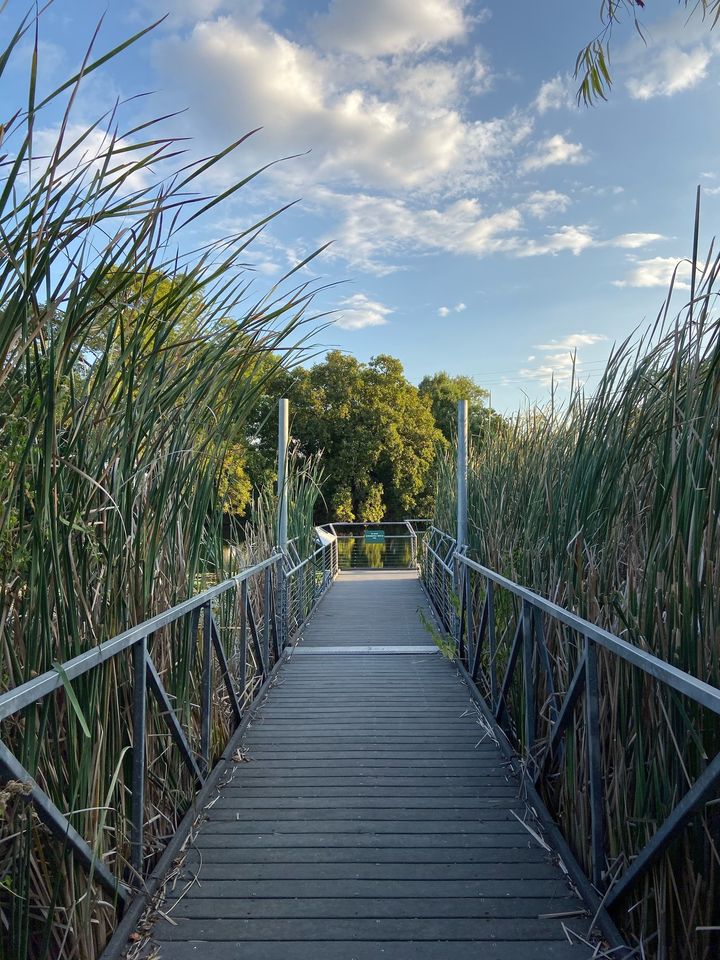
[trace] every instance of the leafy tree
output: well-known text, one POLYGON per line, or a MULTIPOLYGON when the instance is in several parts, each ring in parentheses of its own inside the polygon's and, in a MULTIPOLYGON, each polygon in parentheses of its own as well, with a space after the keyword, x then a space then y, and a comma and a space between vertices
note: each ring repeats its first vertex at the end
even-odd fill
MULTIPOLYGON (((612 79, 609 68, 610 56, 610 44, 614 28, 622 22, 624 14, 643 39, 644 37, 641 12, 647 5, 648 0, 601 0, 600 5, 601 31, 579 52, 575 66, 575 77, 581 80, 577 95, 578 101, 590 105, 600 99, 606 100, 612 84, 612 79)), ((692 8, 691 13, 699 9, 703 18, 707 20, 710 29, 720 20, 720 0, 676 0, 681 5, 692 8)))
MULTIPOLYGON (((298 369, 292 375, 287 391, 291 405, 291 433, 306 456, 322 450, 326 473, 324 492, 328 515, 336 519, 373 521, 427 513, 431 500, 430 477, 437 445, 445 442, 434 421, 428 402, 405 377, 400 360, 381 354, 366 364, 335 350, 320 363, 308 370, 298 369)), ((261 446, 269 453, 273 420, 269 417, 261 446)))
POLYGON ((488 404, 489 392, 477 384, 471 377, 462 375, 450 376, 445 370, 430 376, 424 377, 418 387, 420 395, 428 400, 437 426, 449 442, 453 443, 457 435, 457 402, 464 399, 469 400, 469 432, 472 436, 482 438, 491 432, 502 428, 505 422, 488 404))

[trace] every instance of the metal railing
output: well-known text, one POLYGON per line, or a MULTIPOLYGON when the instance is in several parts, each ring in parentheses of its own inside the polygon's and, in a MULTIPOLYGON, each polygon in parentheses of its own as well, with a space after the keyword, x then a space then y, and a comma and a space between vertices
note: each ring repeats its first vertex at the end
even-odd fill
POLYGON ((365 569, 414 569, 418 567, 419 543, 431 520, 409 520, 385 521, 376 523, 362 522, 334 521, 321 528, 337 536, 339 566, 340 570, 365 569))
POLYGON ((288 555, 285 560, 284 579, 283 587, 284 593, 283 600, 285 612, 284 623, 286 645, 295 639, 322 597, 333 581, 339 571, 338 546, 337 537, 322 528, 317 528, 316 533, 320 546, 308 557, 301 561, 292 541, 288 546, 288 555))
MULTIPOLYGON (((97 847, 97 837, 89 842, 73 825, 73 813, 64 813, 35 777, 44 778, 41 770, 29 771, 4 741, 0 739, 0 774, 4 780, 24 783, 26 796, 49 831, 86 870, 91 880, 96 880, 123 914, 132 900, 146 900, 152 892, 148 879, 154 853, 146 842, 146 783, 149 745, 158 735, 158 723, 176 751, 177 763, 186 769, 197 792, 207 789, 221 751, 217 744, 216 711, 226 710, 230 745, 234 742, 287 647, 293 641, 338 572, 337 538, 318 530, 318 546, 311 556, 301 561, 291 544, 288 553, 278 552, 232 577, 55 667, 0 696, 0 722, 14 722, 16 742, 26 711, 42 710, 42 701, 52 694, 65 695, 70 715, 75 701, 72 684, 113 660, 118 677, 128 677, 126 692, 121 694, 132 720, 127 742, 131 752, 130 813, 117 831, 129 837, 129 859, 125 864, 114 850, 114 870, 97 847), (199 710, 170 692, 152 654, 151 640, 163 635, 171 652, 182 642, 192 653, 191 662, 200 668, 192 691, 199 692, 199 710), (152 730, 148 724, 148 694, 158 706, 152 730)), ((186 833, 192 825, 191 809, 184 819, 186 833)))
POLYGON ((632 683, 631 673, 637 670, 648 684, 660 683, 686 717, 681 698, 718 716, 720 712, 720 690, 635 645, 607 631, 469 558, 449 535, 432 527, 424 541, 421 569, 424 585, 443 625, 454 640, 457 659, 480 697, 489 720, 523 762, 518 767, 528 786, 545 800, 558 795, 558 781, 564 776, 561 761, 564 750, 572 748, 574 761, 584 772, 585 788, 574 796, 573 818, 581 817, 583 803, 588 807, 588 856, 565 849, 576 884, 597 909, 598 922, 617 941, 617 932, 609 912, 632 892, 705 803, 716 798, 720 784, 720 753, 707 759, 703 770, 682 796, 675 796, 675 805, 628 862, 611 862, 606 839, 606 810, 612 799, 614 770, 604 761, 601 725, 599 659, 621 661, 628 671, 627 682, 632 683), (560 689, 557 664, 548 642, 550 632, 561 630, 568 679, 560 689), (578 864, 578 858, 586 860, 587 872, 578 864))

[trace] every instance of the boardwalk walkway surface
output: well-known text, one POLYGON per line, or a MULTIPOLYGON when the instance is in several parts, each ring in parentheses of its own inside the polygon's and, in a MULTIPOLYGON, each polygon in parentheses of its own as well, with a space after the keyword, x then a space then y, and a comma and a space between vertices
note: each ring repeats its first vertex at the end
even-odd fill
POLYGON ((430 612, 414 572, 343 573, 323 600, 298 649, 284 666, 248 731, 244 749, 250 762, 233 763, 216 800, 212 803, 162 908, 170 919, 159 919, 152 939, 162 960, 230 960, 560 960, 585 960, 594 954, 589 946, 568 943, 559 915, 583 909, 558 867, 517 818, 527 818, 526 807, 497 747, 480 726, 477 712, 453 665, 439 654, 415 652, 430 640, 417 611, 430 612), (406 648, 405 652, 352 652, 366 646, 406 648))

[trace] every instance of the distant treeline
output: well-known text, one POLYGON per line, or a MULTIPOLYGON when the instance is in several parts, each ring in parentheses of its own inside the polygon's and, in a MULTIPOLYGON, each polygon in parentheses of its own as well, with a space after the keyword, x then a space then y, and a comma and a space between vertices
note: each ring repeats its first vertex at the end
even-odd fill
POLYGON ((331 351, 324 360, 309 368, 279 369, 270 383, 244 444, 239 442, 230 452, 225 475, 228 510, 239 514, 245 510, 253 488, 262 488, 275 473, 277 442, 277 397, 286 396, 290 399, 292 441, 301 456, 322 454, 324 479, 317 519, 374 521, 432 515, 437 457, 455 440, 457 400, 470 400, 470 432, 477 438, 505 428, 505 420, 488 405, 489 394, 470 377, 438 373, 424 377, 417 387, 407 379, 399 359, 381 354, 364 363, 339 351, 331 351))

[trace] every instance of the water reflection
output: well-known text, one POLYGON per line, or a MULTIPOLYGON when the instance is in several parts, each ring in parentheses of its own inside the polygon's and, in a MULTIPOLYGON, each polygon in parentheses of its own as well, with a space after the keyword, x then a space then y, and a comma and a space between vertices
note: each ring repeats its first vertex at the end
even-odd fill
POLYGON ((371 568, 375 569, 390 568, 407 568, 411 566, 412 560, 412 547, 410 537, 386 537, 385 543, 366 543, 363 536, 339 536, 338 541, 338 551, 340 568, 345 570, 356 568, 371 568))

